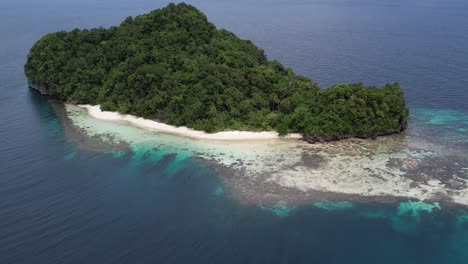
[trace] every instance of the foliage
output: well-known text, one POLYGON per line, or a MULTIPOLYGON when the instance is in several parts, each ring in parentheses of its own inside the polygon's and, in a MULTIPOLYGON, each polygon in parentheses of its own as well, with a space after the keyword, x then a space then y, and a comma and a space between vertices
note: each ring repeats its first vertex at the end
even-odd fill
POLYGON ((64 31, 48 34, 38 41, 31 49, 25 68, 26 75, 31 82, 47 87, 50 95, 66 100, 79 103, 100 104, 103 110, 111 110, 159 120, 177 126, 182 125, 211 132, 228 129, 249 130, 276 130, 282 135, 288 132, 300 132, 313 141, 320 139, 337 139, 350 136, 368 137, 379 134, 392 133, 404 129, 408 115, 402 91, 398 84, 389 84, 382 88, 366 87, 362 84, 336 85, 328 89, 321 89, 307 78, 297 75, 290 69, 286 69, 278 61, 268 61, 263 51, 247 40, 242 40, 227 30, 217 28, 207 20, 206 16, 192 6, 182 3, 168 6, 134 18, 128 17, 118 27, 64 31))

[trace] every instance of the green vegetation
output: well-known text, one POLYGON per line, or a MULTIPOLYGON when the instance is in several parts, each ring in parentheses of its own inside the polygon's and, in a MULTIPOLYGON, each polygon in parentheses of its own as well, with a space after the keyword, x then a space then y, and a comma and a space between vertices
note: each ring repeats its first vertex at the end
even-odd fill
POLYGON ((403 131, 406 127, 408 113, 402 91, 397 83, 380 88, 361 84, 340 84, 327 89, 321 89, 307 78, 299 76, 276 61, 268 61, 263 51, 247 40, 242 40, 233 34, 208 22, 206 16, 192 6, 185 4, 170 4, 166 7, 134 18, 129 17, 116 27, 55 32, 45 36, 32 47, 24 69, 32 87, 45 91, 52 96, 77 103, 100 104, 102 109, 132 114, 178 126, 184 125, 199 130, 211 132, 229 129, 244 130, 277 130, 281 135, 291 132, 300 132, 310 141, 339 139, 351 136, 368 137, 403 131))

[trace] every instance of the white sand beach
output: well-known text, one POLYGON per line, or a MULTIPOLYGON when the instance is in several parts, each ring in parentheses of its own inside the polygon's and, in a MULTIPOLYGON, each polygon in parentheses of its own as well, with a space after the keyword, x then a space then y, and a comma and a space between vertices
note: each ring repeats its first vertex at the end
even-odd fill
POLYGON ((141 155, 154 156, 154 163, 165 154, 177 153, 177 159, 188 157, 198 157, 223 170, 220 174, 228 194, 245 203, 266 204, 286 203, 290 204, 307 203, 322 199, 351 199, 366 200, 395 198, 400 199, 414 199, 422 201, 445 201, 468 206, 468 191, 464 155, 450 148, 419 139, 417 134, 396 135, 370 140, 359 140, 351 139, 323 144, 309 144, 301 140, 284 140, 273 132, 247 132, 233 131, 210 134, 186 128, 176 127, 133 116, 101 111, 99 106, 77 106, 66 103, 65 108, 72 125, 80 129, 81 133, 110 142, 126 142, 137 160, 141 155), (453 170, 440 169, 450 166, 453 170))
POLYGON ((127 122, 137 127, 157 132, 172 134, 197 139, 206 139, 215 140, 232 141, 255 140, 287 139, 300 139, 303 137, 299 134, 290 134, 280 137, 277 132, 271 131, 254 132, 246 131, 226 131, 214 133, 208 133, 191 129, 186 127, 177 127, 169 125, 152 120, 142 118, 131 115, 123 115, 116 112, 106 111, 102 111, 99 105, 78 105, 81 107, 87 109, 89 115, 97 119, 111 121, 122 121, 127 122))

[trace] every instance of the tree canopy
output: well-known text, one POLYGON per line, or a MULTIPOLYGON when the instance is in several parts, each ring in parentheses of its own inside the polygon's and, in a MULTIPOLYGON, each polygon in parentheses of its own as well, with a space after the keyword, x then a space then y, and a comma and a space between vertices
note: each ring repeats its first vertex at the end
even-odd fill
POLYGON ((144 15, 126 18, 119 26, 58 32, 46 35, 31 48, 25 67, 25 72, 32 86, 43 85, 51 96, 77 103, 100 104, 102 109, 132 114, 178 126, 184 125, 196 129, 212 132, 230 129, 241 130, 277 130, 281 135, 291 132, 302 133, 308 141, 339 139, 352 136, 367 137, 403 131, 409 115, 401 88, 397 83, 388 84, 383 87, 365 86, 361 83, 353 84, 339 84, 327 89, 321 89, 309 79, 298 75, 278 62, 267 60, 264 52, 248 40, 243 40, 227 30, 217 28, 207 20, 206 16, 193 6, 183 3, 172 4, 144 15))

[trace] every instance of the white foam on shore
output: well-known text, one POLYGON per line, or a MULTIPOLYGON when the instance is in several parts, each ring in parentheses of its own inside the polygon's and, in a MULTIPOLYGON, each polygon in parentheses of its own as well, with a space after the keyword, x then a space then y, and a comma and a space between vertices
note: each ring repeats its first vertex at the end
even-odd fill
POLYGON ((303 137, 299 134, 290 134, 280 137, 277 132, 271 131, 254 132, 246 131, 225 131, 214 133, 208 133, 191 129, 183 126, 177 127, 152 120, 142 118, 131 115, 123 115, 116 112, 106 111, 102 111, 99 105, 91 106, 93 105, 79 105, 79 106, 88 110, 88 114, 97 119, 109 121, 124 121, 141 128, 153 131, 178 135, 191 138, 200 139, 220 140, 229 141, 256 140, 266 140, 283 138, 290 139, 299 139, 303 137))

